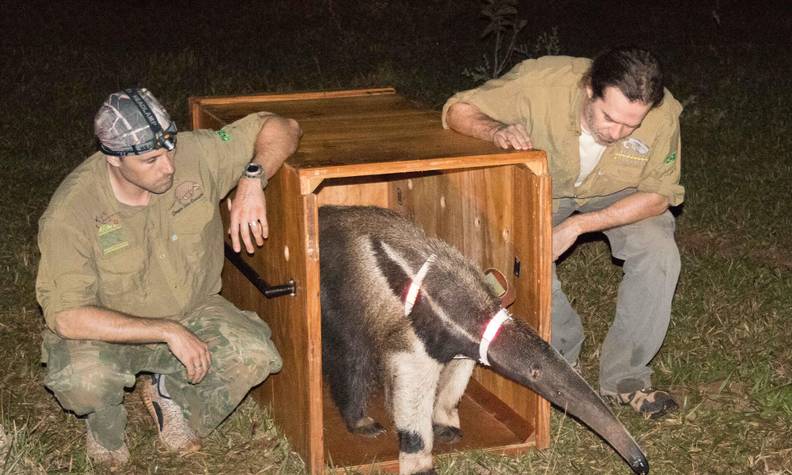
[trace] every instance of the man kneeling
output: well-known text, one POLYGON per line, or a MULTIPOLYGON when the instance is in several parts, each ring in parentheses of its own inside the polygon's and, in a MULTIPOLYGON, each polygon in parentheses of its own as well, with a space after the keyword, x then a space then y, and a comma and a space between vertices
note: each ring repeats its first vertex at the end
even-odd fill
POLYGON ((49 369, 45 383, 64 408, 85 419, 87 424, 86 451, 91 460, 116 467, 130 460, 124 437, 126 412, 123 406, 124 389, 134 386, 138 374, 143 373, 141 393, 166 448, 183 454, 199 450, 203 438, 232 412, 249 390, 282 367, 280 356, 270 340, 270 329, 254 312, 240 310, 220 296, 223 238, 218 203, 235 185, 238 191, 230 202, 230 232, 234 249, 252 253, 268 235, 263 186, 296 149, 302 131, 296 121, 265 113, 252 114, 218 131, 198 130, 177 135, 176 127, 158 100, 146 89, 128 89, 110 95, 96 114, 95 125, 100 151, 89 157, 61 183, 39 223, 40 262, 36 289, 48 328, 44 332, 43 359, 49 369))

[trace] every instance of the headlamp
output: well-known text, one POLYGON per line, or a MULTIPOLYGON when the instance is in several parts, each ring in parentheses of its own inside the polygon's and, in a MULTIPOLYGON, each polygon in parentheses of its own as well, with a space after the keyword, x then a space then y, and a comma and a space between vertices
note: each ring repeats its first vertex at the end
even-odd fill
POLYGON ((172 124, 166 131, 160 131, 153 139, 143 143, 119 150, 111 150, 100 142, 99 147, 102 152, 108 155, 123 157, 129 155, 138 155, 161 148, 165 148, 168 152, 174 150, 177 140, 177 133, 175 125, 172 124))
POLYGON ((138 155, 161 148, 171 151, 175 149, 177 130, 175 122, 171 122, 164 131, 158 121, 154 113, 137 89, 124 89, 124 91, 136 106, 147 124, 153 136, 153 138, 143 143, 117 150, 112 150, 100 142, 99 147, 102 152, 109 155, 123 157, 131 154, 138 155))

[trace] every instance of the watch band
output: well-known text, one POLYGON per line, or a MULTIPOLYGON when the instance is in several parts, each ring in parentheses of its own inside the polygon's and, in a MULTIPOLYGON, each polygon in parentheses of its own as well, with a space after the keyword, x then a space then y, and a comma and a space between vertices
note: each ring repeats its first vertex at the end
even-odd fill
POLYGON ((265 173, 264 175, 263 173, 257 178, 259 178, 261 185, 262 190, 264 190, 268 184, 268 180, 265 173))
POLYGON ((252 162, 247 165, 246 166, 243 174, 243 178, 256 179, 260 181, 262 189, 265 189, 268 183, 268 180, 264 172, 264 168, 260 165, 252 162))

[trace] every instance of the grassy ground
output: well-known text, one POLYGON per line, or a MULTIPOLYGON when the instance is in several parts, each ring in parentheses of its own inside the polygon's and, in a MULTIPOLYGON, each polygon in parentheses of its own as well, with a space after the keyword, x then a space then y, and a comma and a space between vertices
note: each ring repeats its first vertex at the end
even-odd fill
MULTIPOLYGON (((84 457, 82 424, 61 410, 40 384, 44 372, 38 361, 42 319, 32 291, 37 261, 36 222, 61 178, 94 149, 90 119, 107 93, 132 84, 146 85, 167 105, 181 125, 186 123, 186 96, 392 85, 405 95, 437 108, 453 91, 474 85, 460 72, 478 65, 488 46, 477 37, 483 26, 477 1, 305 1, 242 2, 232 7, 194 1, 168 7, 150 1, 120 8, 85 2, 26 2, 6 8, 0 22, 0 164, 0 237, 0 473, 94 472, 84 457)), ((792 114, 792 56, 786 50, 792 28, 781 2, 751 9, 735 2, 600 2, 581 11, 580 2, 558 1, 524 5, 526 43, 555 28, 562 54, 591 55, 614 42, 634 41, 657 50, 670 72, 670 89, 687 106, 683 116, 685 205, 676 211, 683 267, 666 344, 655 359, 656 384, 670 388, 682 405, 680 412, 659 421, 646 421, 626 410, 615 411, 647 451, 654 473, 792 473, 792 324, 792 224, 786 203, 792 186, 790 118, 792 114)), ((209 439, 203 452, 183 459, 163 453, 154 442, 154 432, 135 396, 130 395, 128 437, 134 460, 131 473, 302 473, 303 465, 263 412, 249 400, 209 439)), ((439 473, 627 473, 624 464, 591 433, 556 412, 553 417, 553 448, 516 457, 473 454, 439 458, 439 473)), ((589 380, 596 381, 598 349, 613 313, 621 269, 611 261, 607 245, 596 237, 579 244, 558 270, 587 327, 582 369, 589 380)))

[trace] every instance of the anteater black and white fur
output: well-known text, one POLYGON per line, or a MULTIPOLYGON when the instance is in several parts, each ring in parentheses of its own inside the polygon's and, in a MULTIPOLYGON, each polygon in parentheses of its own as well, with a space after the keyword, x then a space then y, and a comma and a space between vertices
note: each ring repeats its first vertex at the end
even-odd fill
MULTIPOLYGON (((452 246, 428 236, 412 222, 385 208, 325 206, 319 210, 323 367, 334 400, 349 430, 370 437, 382 433, 383 427, 367 415, 366 404, 372 389, 382 384, 398 432, 400 474, 434 473, 431 455, 434 437, 449 443, 462 437, 457 407, 479 355, 479 342, 489 320, 500 310, 500 302, 486 284, 482 272, 452 246), (413 310, 405 316, 404 294, 420 268, 434 254, 413 310), (454 359, 458 354, 468 359, 454 359)), ((640 449, 587 383, 558 354, 519 319, 507 320, 488 350, 491 369, 530 388, 582 420, 605 439, 624 457, 636 473, 648 473, 648 465, 640 449)))

